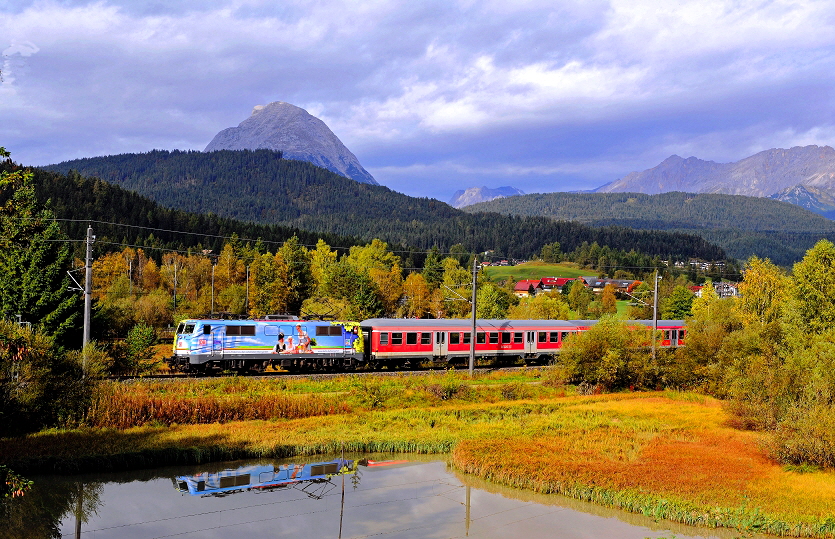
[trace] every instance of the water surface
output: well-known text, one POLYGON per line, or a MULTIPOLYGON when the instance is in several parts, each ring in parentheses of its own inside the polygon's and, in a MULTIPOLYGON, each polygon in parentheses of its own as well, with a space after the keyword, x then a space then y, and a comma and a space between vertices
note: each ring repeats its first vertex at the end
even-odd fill
POLYGON ((36 477, 32 493, 13 503, 0 536, 14 538, 78 537, 88 539, 116 537, 129 539, 267 537, 310 538, 477 538, 574 539, 597 538, 635 539, 667 537, 728 539, 742 535, 735 531, 692 528, 552 495, 539 495, 517 489, 500 487, 454 471, 436 457, 373 455, 369 466, 352 467, 363 455, 351 455, 346 462, 321 467, 330 458, 314 457, 274 460, 243 461, 97 475, 36 477))

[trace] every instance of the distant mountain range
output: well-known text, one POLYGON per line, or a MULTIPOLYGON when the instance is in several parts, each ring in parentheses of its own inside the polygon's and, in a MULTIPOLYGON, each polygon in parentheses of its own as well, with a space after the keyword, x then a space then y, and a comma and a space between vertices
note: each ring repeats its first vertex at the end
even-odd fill
POLYGON ((604 185, 595 190, 600 193, 626 192, 656 194, 676 191, 696 193, 730 194, 772 198, 795 204, 830 218, 835 218, 835 150, 831 146, 809 146, 767 150, 733 163, 718 163, 693 157, 685 158, 675 155, 671 156, 655 167, 641 172, 632 172, 623 178, 604 185))
POLYGON ((459 243, 468 253, 493 249, 508 257, 525 258, 539 252, 544 244, 559 241, 565 251, 572 251, 586 241, 628 251, 632 249, 650 256, 694 257, 709 260, 725 259, 725 252, 698 236, 665 232, 652 232, 610 227, 595 228, 582 224, 537 217, 513 218, 496 214, 471 215, 434 199, 410 197, 384 187, 354 181, 303 161, 284 159, 279 152, 264 150, 189 152, 155 150, 151 152, 81 159, 42 168, 63 174, 74 170, 84 176, 96 177, 148 197, 165 207, 258 223, 296 228, 318 233, 351 236, 367 241, 375 238, 424 251, 436 245, 444 252, 459 243))
POLYGON ((279 101, 264 105, 255 106, 251 115, 236 127, 231 127, 220 131, 206 147, 204 151, 208 152, 220 150, 247 150, 268 149, 282 152, 284 158, 305 161, 363 183, 378 185, 374 178, 362 166, 356 157, 336 136, 323 121, 311 115, 303 109, 288 103, 279 101))
POLYGON ((525 194, 521 189, 508 186, 492 189, 485 187, 472 187, 465 190, 457 190, 450 201, 450 205, 456 208, 461 208, 466 206, 499 198, 525 194))
POLYGON ((533 194, 493 200, 463 208, 468 212, 492 212, 522 216, 543 216, 558 220, 569 220, 596 226, 622 226, 638 229, 676 231, 696 234, 722 247, 733 258, 745 259, 754 254, 769 258, 779 265, 789 265, 802 257, 806 250, 821 238, 835 239, 835 222, 798 206, 772 199, 733 195, 684 193, 680 191, 653 195, 638 193, 593 193, 589 194, 557 193, 533 194))

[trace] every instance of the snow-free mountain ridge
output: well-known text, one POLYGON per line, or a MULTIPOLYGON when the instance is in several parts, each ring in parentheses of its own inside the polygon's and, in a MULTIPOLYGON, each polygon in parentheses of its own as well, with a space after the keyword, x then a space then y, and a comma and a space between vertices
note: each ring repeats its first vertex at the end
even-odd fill
POLYGON ((284 158, 306 161, 341 175, 363 183, 378 185, 373 176, 364 169, 356 157, 322 121, 301 108, 285 102, 278 101, 265 105, 255 106, 251 115, 236 127, 231 127, 220 131, 206 147, 204 151, 208 152, 218 150, 246 150, 267 149, 281 151, 284 158))
POLYGON ((718 163, 693 157, 685 158, 675 155, 671 156, 655 167, 641 172, 633 172, 620 179, 601 186, 595 192, 634 192, 654 194, 676 191, 700 193, 731 194, 773 198, 796 204, 827 217, 835 217, 835 151, 832 147, 811 145, 786 149, 770 149, 732 163, 718 163))

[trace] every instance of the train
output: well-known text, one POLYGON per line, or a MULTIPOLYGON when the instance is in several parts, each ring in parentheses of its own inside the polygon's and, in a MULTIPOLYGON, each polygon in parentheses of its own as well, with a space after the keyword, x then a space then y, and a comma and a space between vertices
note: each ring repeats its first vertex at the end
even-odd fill
MULTIPOLYGON (((469 359, 472 336, 472 321, 464 319, 397 319, 377 318, 356 322, 297 319, 297 316, 246 320, 192 319, 181 322, 175 331, 173 352, 167 363, 173 371, 200 374, 211 374, 230 370, 242 373, 260 373, 271 367, 292 372, 346 372, 363 368, 409 368, 428 363, 454 366, 469 359)), ((552 361, 560 352, 567 339, 592 327, 597 320, 528 320, 480 319, 476 321, 475 352, 476 358, 489 359, 500 364, 511 364, 521 360, 527 364, 543 364, 552 361)), ((686 330, 684 320, 634 320, 628 322, 636 327, 656 324, 660 334, 655 346, 666 348, 685 346, 686 330)))

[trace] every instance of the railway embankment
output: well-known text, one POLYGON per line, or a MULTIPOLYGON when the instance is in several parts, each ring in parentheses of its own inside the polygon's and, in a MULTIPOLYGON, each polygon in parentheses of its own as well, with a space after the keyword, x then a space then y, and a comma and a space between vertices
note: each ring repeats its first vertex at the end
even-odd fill
POLYGON ((708 527, 720 526, 783 535, 828 537, 835 532, 835 473, 818 469, 788 469, 770 460, 760 445, 764 434, 731 428, 721 401, 691 393, 645 392, 582 395, 560 384, 559 377, 546 369, 484 375, 473 382, 455 373, 408 377, 341 377, 323 381, 227 379, 112 384, 100 405, 122 410, 135 421, 42 432, 21 437, 0 439, 0 462, 25 475, 123 469, 256 457, 278 457, 331 453, 336 451, 422 453, 443 454, 454 467, 497 483, 562 494, 651 516, 708 527), (241 409, 258 401, 273 402, 276 413, 254 419, 213 415, 212 410, 241 409), (127 405, 130 397, 135 407, 145 400, 144 417, 127 405), (167 420, 152 414, 165 412, 167 420))

